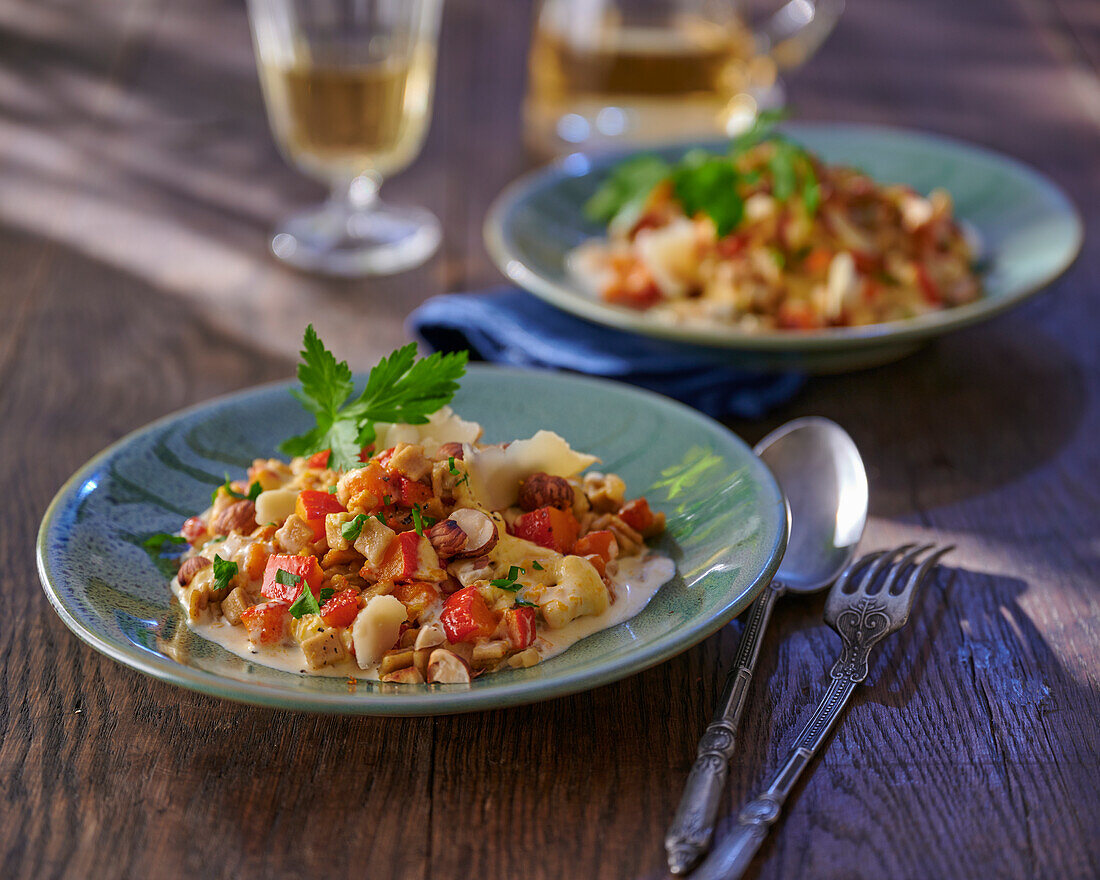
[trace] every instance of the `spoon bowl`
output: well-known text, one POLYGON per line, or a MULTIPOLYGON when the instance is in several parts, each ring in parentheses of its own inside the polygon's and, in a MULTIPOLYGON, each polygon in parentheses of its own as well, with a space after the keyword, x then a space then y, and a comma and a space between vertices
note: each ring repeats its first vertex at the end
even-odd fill
POLYGON ((846 431, 830 419, 814 416, 792 420, 766 436, 753 450, 769 467, 787 498, 790 530, 787 548, 776 578, 787 590, 794 592, 812 592, 829 586, 852 559, 865 526, 868 504, 868 483, 865 469, 857 447, 846 431))

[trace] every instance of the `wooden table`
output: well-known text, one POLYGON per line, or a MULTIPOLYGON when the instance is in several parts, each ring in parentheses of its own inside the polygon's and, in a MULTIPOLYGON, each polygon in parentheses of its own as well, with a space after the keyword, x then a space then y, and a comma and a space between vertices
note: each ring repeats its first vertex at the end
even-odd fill
MULTIPOLYGON (((137 0, 42 3, 9 1, 0 5, 0 498, 0 659, 0 877, 660 878, 663 834, 737 638, 736 625, 657 669, 590 693, 516 710, 434 719, 382 720, 289 714, 225 703, 155 682, 97 655, 64 628, 39 590, 32 545, 40 515, 61 481, 98 449, 152 418, 219 393, 290 375, 306 320, 360 369, 403 339, 402 317, 427 295, 497 282, 479 239, 488 200, 528 163, 520 150, 518 114, 530 11, 526 2, 447 0, 435 121, 423 156, 387 193, 437 210, 447 230, 441 254, 423 270, 383 281, 329 282, 284 271, 265 255, 266 232, 280 215, 320 194, 279 160, 268 134, 240 2, 137 0)), ((754 868, 757 877, 1080 878, 1100 876, 1100 9, 1094 0, 853 0, 839 30, 790 90, 802 117, 905 124, 959 136, 1009 152, 1047 172, 1073 195, 1090 228, 1083 258, 1045 297, 986 326, 950 337, 898 365, 814 381, 799 398, 764 421, 731 425, 750 443, 783 420, 812 412, 838 419, 859 441, 873 481, 868 549, 920 537, 957 543, 948 572, 925 594, 911 626, 891 643, 754 868)), ((727 795, 730 809, 752 792, 810 712, 838 643, 821 622, 821 597, 782 605, 765 648, 727 795)))

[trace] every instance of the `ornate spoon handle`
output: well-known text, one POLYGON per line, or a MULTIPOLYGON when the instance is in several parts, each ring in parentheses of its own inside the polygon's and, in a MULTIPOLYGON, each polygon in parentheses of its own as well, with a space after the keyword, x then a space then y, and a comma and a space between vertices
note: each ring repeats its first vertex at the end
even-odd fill
POLYGON ((838 719, 855 688, 866 674, 865 670, 862 677, 834 677, 815 713, 795 741, 782 765, 772 778, 764 791, 741 809, 737 824, 710 854, 693 877, 697 880, 734 880, 742 875, 780 813, 781 807, 804 769, 811 760, 838 719))
POLYGON ((687 873, 707 851, 712 837, 720 799, 728 777, 728 762, 735 748, 736 735, 753 671, 758 658, 761 642, 776 601, 786 588, 780 583, 774 582, 753 602, 745 628, 741 636, 734 665, 729 672, 715 715, 698 744, 697 756, 687 781, 678 809, 666 835, 665 844, 670 871, 674 874, 687 873))

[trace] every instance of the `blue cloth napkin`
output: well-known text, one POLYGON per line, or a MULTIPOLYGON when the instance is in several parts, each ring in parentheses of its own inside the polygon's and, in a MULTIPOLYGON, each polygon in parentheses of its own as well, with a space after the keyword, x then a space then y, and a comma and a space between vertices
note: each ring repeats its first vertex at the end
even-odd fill
POLYGON ((431 298, 409 315, 407 330, 436 351, 470 350, 471 359, 518 367, 569 370, 631 383, 679 400, 715 417, 757 418, 793 397, 803 385, 806 377, 797 373, 756 373, 729 366, 727 352, 654 339, 593 324, 552 307, 533 296, 513 288, 502 288, 479 294, 450 294, 431 298))

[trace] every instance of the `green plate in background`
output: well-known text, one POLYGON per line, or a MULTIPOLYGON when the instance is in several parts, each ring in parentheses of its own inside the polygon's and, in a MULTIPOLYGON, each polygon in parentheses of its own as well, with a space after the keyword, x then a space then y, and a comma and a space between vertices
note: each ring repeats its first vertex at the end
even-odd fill
MULTIPOLYGON (((602 236, 605 230, 584 218, 582 207, 615 163, 630 154, 621 153, 594 158, 578 153, 515 181, 499 196, 487 216, 484 232, 487 248, 500 270, 517 284, 554 305, 590 321, 625 330, 693 345, 728 349, 730 361, 750 366, 793 368, 824 372, 852 369, 882 363, 909 354, 930 338, 992 318, 1047 286, 1072 264, 1083 242, 1083 225, 1072 203, 1057 186, 1032 169, 1004 155, 943 137, 898 129, 857 125, 787 124, 782 131, 830 162, 860 167, 881 182, 905 182, 924 194, 939 186, 951 192, 958 216, 980 234, 988 270, 984 277, 985 296, 974 303, 901 321, 858 327, 749 334, 720 324, 673 324, 641 311, 604 303, 582 290, 568 274, 565 259, 570 250, 588 238, 602 236)), ((644 151, 675 159, 691 148, 727 149, 729 140, 680 144, 644 151)))
POLYGON ((244 660, 190 632, 167 585, 174 568, 151 558, 140 545, 152 532, 176 532, 185 518, 204 509, 225 471, 238 478, 254 458, 272 456, 281 439, 305 429, 309 420, 285 383, 242 392, 166 417, 126 437, 91 460, 66 483, 48 509, 39 532, 38 563, 44 590, 65 624, 91 646, 119 662, 161 680, 219 697, 289 709, 385 715, 440 714, 517 705, 588 689, 637 672, 681 652, 717 630, 750 602, 777 569, 786 539, 786 518, 779 490, 767 469, 737 437, 715 422, 678 403, 625 385, 556 374, 512 371, 472 365, 453 406, 461 416, 483 423, 489 443, 527 437, 542 427, 558 431, 577 448, 600 456, 603 468, 623 476, 632 495, 644 495, 668 516, 668 533, 659 547, 674 558, 679 573, 636 618, 590 637, 538 666, 480 677, 469 686, 398 686, 360 681, 352 694, 345 679, 292 674, 244 660))

